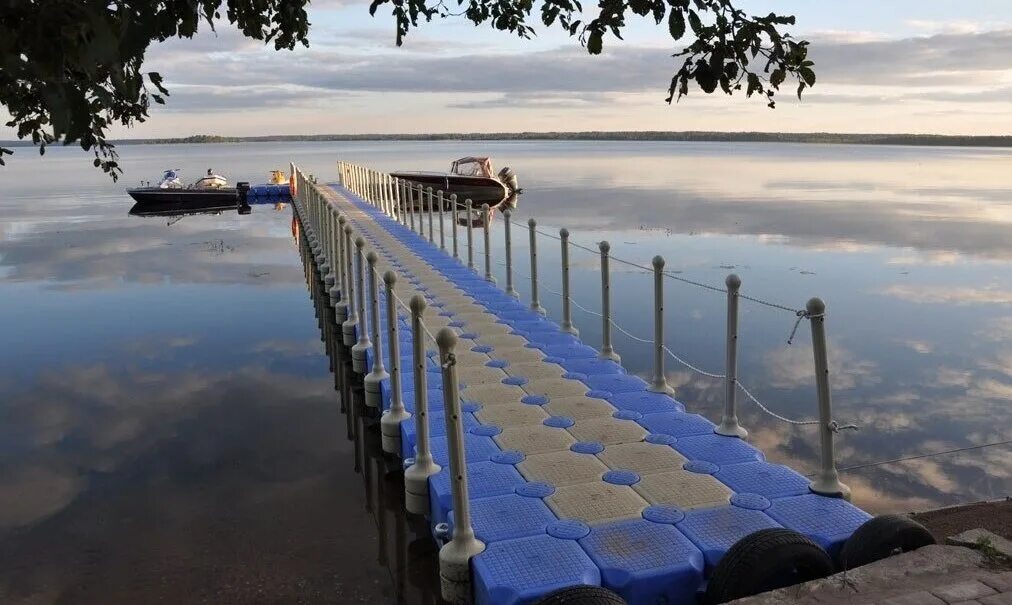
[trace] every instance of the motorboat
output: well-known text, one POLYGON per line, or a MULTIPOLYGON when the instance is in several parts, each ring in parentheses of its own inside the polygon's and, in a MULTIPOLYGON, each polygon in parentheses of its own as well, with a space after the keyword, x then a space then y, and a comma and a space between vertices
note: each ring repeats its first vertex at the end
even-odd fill
POLYGON ((229 187, 226 179, 209 169, 206 175, 191 185, 185 187, 179 179, 180 169, 165 170, 161 180, 155 185, 149 185, 127 189, 128 194, 139 204, 192 204, 197 206, 204 205, 222 204, 234 207, 240 197, 240 190, 235 187, 229 187))
MULTIPOLYGON (((520 192, 517 176, 511 168, 505 167, 496 174, 489 157, 468 156, 452 162, 448 172, 394 172, 391 176, 425 188, 431 187, 433 191, 443 191, 444 203, 449 203, 449 196, 455 194, 459 203, 463 204, 469 198, 472 202, 472 206, 480 208, 482 204, 496 205, 509 198, 511 194, 520 192)), ((416 191, 410 198, 417 205, 418 195, 416 191)))

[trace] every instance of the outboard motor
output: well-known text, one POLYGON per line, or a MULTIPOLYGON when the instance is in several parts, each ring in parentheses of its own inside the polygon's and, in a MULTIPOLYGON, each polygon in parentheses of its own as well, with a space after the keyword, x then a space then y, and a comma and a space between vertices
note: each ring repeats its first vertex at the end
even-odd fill
POLYGON ((248 199, 250 190, 250 186, 249 182, 239 182, 236 184, 237 198, 239 203, 244 204, 248 203, 248 199))
POLYGON ((238 215, 249 215, 251 212, 251 207, 248 202, 250 189, 250 184, 247 182, 238 182, 236 185, 237 201, 236 199, 238 215))
POLYGON ((498 177, 503 184, 509 189, 510 193, 520 192, 518 185, 518 179, 516 173, 508 166, 501 169, 498 174, 498 177))

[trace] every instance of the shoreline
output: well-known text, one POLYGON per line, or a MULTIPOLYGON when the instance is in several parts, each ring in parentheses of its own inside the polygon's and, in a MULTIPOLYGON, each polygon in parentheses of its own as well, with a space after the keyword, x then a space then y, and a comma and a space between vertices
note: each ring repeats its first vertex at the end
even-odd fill
MULTIPOLYGON (((110 140, 114 145, 131 145, 148 144, 161 145, 184 144, 357 141, 599 141, 787 143, 850 145, 889 145, 935 147, 980 147, 1003 148, 1012 147, 1012 135, 948 135, 893 133, 827 133, 821 132, 797 133, 756 132, 675 131, 582 131, 578 132, 531 132, 388 134, 344 134, 236 136, 199 135, 171 138, 145 138, 110 140)), ((23 141, 0 141, 0 146, 15 147, 34 147, 34 143, 23 141)))

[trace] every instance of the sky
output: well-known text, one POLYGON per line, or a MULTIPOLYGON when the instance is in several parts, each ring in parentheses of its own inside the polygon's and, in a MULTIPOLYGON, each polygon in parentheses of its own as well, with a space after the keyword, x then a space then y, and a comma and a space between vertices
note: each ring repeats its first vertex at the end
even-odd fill
MULTIPOLYGON (((601 56, 589 56, 577 40, 537 22, 537 38, 525 41, 459 17, 420 25, 397 49, 389 3, 370 16, 364 0, 317 0, 311 4, 310 48, 279 52, 242 37, 233 27, 223 23, 216 34, 205 30, 192 40, 172 40, 151 48, 146 68, 162 73, 171 92, 167 106, 154 108, 148 121, 131 129, 115 128, 113 137, 166 137, 206 134, 228 135, 621 130, 682 130, 824 132, 889 132, 1012 135, 1012 7, 1007 0, 850 0, 846 2, 809 0, 741 0, 738 5, 755 15, 773 11, 798 17, 791 33, 809 40, 819 82, 799 102, 791 86, 778 95, 777 109, 769 110, 760 100, 704 94, 697 89, 674 105, 664 102, 676 61, 671 55, 682 47, 669 38, 666 25, 633 16, 620 42, 610 37, 601 56)), ((11 130, 0 128, 0 139, 14 138, 11 130)))

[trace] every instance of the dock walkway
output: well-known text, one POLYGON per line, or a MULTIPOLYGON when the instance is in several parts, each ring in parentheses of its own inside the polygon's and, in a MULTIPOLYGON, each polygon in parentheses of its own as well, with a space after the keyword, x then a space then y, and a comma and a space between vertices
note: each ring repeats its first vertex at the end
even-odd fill
MULTIPOLYGON (((393 320, 398 327, 400 397, 408 413, 416 414, 417 384, 424 385, 431 457, 442 469, 428 479, 429 517, 436 538, 452 534, 451 446, 443 409, 444 387, 433 334, 447 326, 459 334, 455 354, 471 520, 475 537, 485 546, 471 561, 474 601, 481 604, 527 603, 556 589, 576 585, 600 585, 615 591, 630 603, 694 603, 711 570, 734 543, 758 529, 785 526, 809 537, 832 555, 869 516, 845 500, 811 493, 808 479, 784 466, 766 462, 762 453, 742 439, 715 434, 715 425, 667 394, 647 391, 648 382, 627 373, 617 362, 599 358, 598 351, 483 278, 428 239, 340 185, 317 186, 321 201, 351 229, 351 237, 333 239, 331 264, 342 264, 332 292, 353 289, 392 270, 397 317, 389 316, 386 295, 378 288, 379 325, 369 322, 369 302, 358 291, 345 304, 364 309, 347 344, 358 342, 364 371, 374 368, 374 348, 360 346, 363 329, 371 340, 382 339, 383 366, 393 367, 387 333, 393 320), (422 333, 412 333, 407 302, 416 294, 425 298, 422 333), (417 380, 410 349, 416 337, 423 340, 427 358, 423 381, 417 380), (357 254, 350 258, 342 240, 362 237, 362 255, 376 254, 372 275, 357 254)), ((400 423, 400 454, 408 466, 416 454, 419 419, 412 415, 400 423)), ((314 226, 313 209, 302 202, 295 204, 307 231, 324 230, 317 238, 327 237, 326 227, 314 226)), ((388 411, 394 399, 390 377, 379 381, 378 404, 388 411)), ((326 245, 319 259, 328 263, 326 245)))

